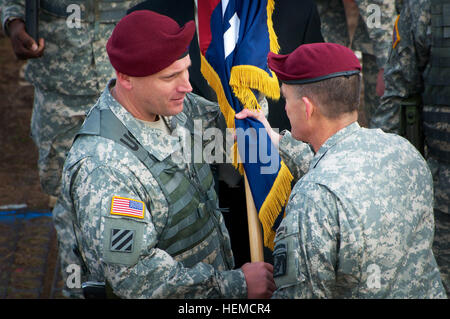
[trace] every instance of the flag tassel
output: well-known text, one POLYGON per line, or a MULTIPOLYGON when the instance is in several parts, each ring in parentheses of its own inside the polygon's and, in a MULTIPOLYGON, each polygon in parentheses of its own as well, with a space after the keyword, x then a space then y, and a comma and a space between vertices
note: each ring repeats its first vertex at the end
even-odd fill
POLYGON ((274 247, 274 243, 275 233, 272 227, 281 209, 285 206, 291 191, 291 184, 293 177, 287 166, 281 161, 281 167, 278 175, 269 193, 260 209, 259 217, 264 231, 264 245, 272 250, 274 247))
POLYGON ((233 90, 233 92, 240 101, 244 108, 255 110, 256 109, 261 109, 256 97, 252 90, 256 90, 263 93, 266 96, 277 101, 280 97, 280 93, 279 84, 275 74, 272 73, 271 79, 265 71, 257 67, 250 65, 240 65, 232 67, 230 78, 230 83, 229 83, 233 90))

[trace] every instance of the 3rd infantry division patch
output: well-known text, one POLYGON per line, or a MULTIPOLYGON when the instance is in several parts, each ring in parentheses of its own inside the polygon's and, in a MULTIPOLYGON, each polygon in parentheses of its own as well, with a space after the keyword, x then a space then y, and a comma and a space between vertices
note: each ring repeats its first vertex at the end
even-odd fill
POLYGON ((110 248, 111 251, 120 252, 133 252, 134 235, 135 234, 134 230, 120 229, 113 228, 111 231, 111 235, 110 248))

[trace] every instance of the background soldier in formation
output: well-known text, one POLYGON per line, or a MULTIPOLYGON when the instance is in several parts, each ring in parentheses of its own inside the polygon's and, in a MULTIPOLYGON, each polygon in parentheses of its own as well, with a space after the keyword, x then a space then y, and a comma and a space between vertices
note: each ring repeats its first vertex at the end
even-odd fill
POLYGON ((383 83, 382 79, 384 65, 387 59, 389 47, 391 43, 392 31, 395 18, 395 5, 393 1, 389 0, 315 0, 319 13, 321 21, 321 28, 322 34, 326 42, 337 43, 348 47, 355 51, 361 51, 362 55, 362 59, 364 91, 364 106, 362 109, 364 113, 366 123, 368 123, 372 114, 374 109, 379 105, 379 98, 383 93, 383 83), (344 3, 351 9, 353 7, 359 11, 357 27, 352 38, 349 32, 347 21, 349 17, 346 14, 344 3))
POLYGON ((140 0, 95 1, 73 0, 41 0, 39 15, 39 40, 37 44, 25 30, 25 0, 4 0, 2 6, 2 21, 4 30, 10 38, 16 56, 21 59, 29 59, 25 71, 26 78, 34 87, 34 103, 31 124, 31 136, 39 150, 38 167, 41 185, 45 193, 52 196, 51 207, 59 194, 61 174, 66 155, 72 143, 73 138, 83 122, 86 113, 99 97, 108 80, 115 74, 107 59, 105 44, 115 25, 126 13, 127 9, 140 0))
MULTIPOLYGON (((34 101, 31 122, 31 136, 38 149, 38 169, 41 186, 44 192, 50 196, 49 205, 52 209, 60 193, 62 168, 74 137, 84 121, 86 113, 97 100, 108 81, 115 73, 109 62, 106 53, 106 42, 117 22, 125 15, 127 10, 140 0, 95 1, 75 0, 41 0, 38 19, 39 40, 37 44, 25 29, 25 0, 4 0, 1 7, 3 28, 10 39, 15 55, 21 59, 29 59, 25 68, 25 77, 34 87, 34 101)), ((64 267, 74 262, 70 258, 70 251, 60 251, 63 277, 67 276, 64 267)))
POLYGON ((442 275, 443 282, 448 294, 450 293, 450 156, 450 22, 449 18, 450 6, 450 0, 403 0, 403 7, 394 29, 394 37, 389 58, 385 67, 384 78, 386 89, 380 106, 376 110, 371 123, 371 127, 379 127, 388 132, 392 132, 406 136, 425 156, 433 175, 434 187, 434 202, 435 236, 433 247, 434 253, 442 275))

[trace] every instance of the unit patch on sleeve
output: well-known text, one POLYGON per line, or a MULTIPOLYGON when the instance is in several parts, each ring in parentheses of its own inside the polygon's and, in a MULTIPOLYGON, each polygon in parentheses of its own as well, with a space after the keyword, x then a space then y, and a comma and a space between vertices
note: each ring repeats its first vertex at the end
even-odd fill
POLYGON ((118 215, 143 219, 145 212, 145 206, 143 202, 138 200, 131 199, 117 196, 113 196, 111 206, 111 215, 118 215))
POLYGON ((133 230, 112 228, 111 233, 110 249, 111 251, 124 252, 132 252, 133 250, 134 236, 135 232, 133 230))
POLYGON ((276 246, 273 253, 274 258, 274 262, 273 277, 275 278, 280 276, 284 276, 286 274, 287 262, 287 253, 286 244, 282 243, 280 243, 276 245, 276 246))
POLYGON ((103 261, 109 264, 113 264, 132 265, 136 264, 139 259, 144 238, 144 232, 147 224, 142 220, 136 219, 109 217, 104 218, 104 230, 102 233, 102 253, 103 261))
POLYGON ((400 35, 398 29, 398 24, 400 16, 401 15, 398 15, 395 21, 393 33, 392 47, 394 50, 400 41, 400 35))

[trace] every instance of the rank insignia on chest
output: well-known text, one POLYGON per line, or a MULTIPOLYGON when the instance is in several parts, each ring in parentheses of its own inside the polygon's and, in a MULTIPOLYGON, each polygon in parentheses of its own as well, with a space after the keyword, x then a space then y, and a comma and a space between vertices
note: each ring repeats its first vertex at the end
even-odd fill
POLYGON ((398 24, 400 16, 401 15, 398 15, 395 21, 393 33, 392 47, 394 50, 400 41, 400 35, 398 29, 398 24))
POLYGON ((145 207, 144 202, 132 199, 117 196, 113 196, 111 206, 111 210, 110 215, 118 215, 138 218, 143 220, 145 212, 145 207))

